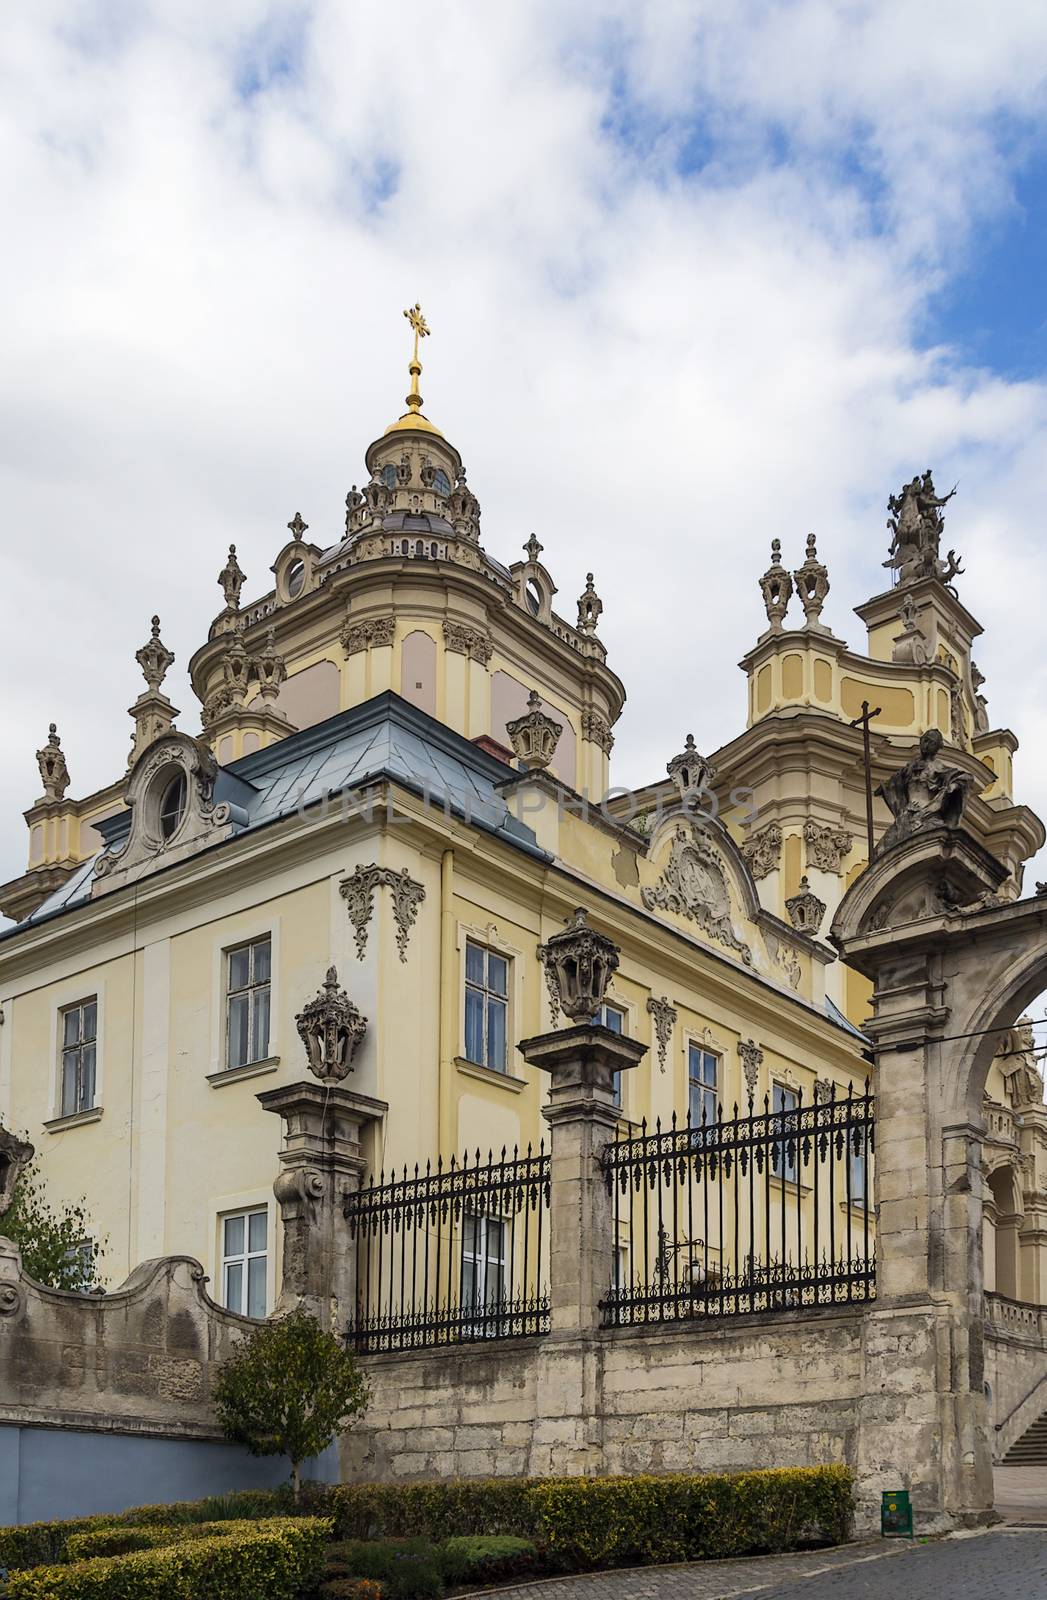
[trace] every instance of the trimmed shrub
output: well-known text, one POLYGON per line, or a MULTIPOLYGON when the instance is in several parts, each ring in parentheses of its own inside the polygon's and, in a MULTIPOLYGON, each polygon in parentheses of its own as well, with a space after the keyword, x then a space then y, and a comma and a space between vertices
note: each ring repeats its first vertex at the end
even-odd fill
POLYGON ((331 1525, 320 1519, 273 1519, 269 1521, 230 1523, 220 1535, 194 1536, 157 1548, 75 1561, 67 1565, 45 1566, 11 1574, 6 1594, 12 1600, 294 1600, 302 1589, 314 1586, 322 1568, 324 1547, 331 1525))
POLYGON ((65 1560, 72 1561, 98 1556, 115 1556, 200 1538, 224 1536, 235 1527, 235 1523, 218 1521, 206 1523, 185 1523, 174 1526, 109 1526, 69 1535, 65 1548, 65 1560))
POLYGON ((496 1479, 404 1484, 336 1485, 326 1496, 326 1511, 333 1517, 339 1538, 358 1539, 416 1534, 441 1542, 452 1537, 471 1535, 510 1534, 526 1537, 534 1533, 534 1515, 527 1496, 534 1479, 496 1479))
POLYGON ((539 1563, 537 1547, 532 1540, 513 1535, 469 1536, 450 1538, 441 1547, 438 1554, 440 1568, 446 1582, 453 1585, 468 1584, 486 1585, 532 1574, 537 1570, 539 1563))

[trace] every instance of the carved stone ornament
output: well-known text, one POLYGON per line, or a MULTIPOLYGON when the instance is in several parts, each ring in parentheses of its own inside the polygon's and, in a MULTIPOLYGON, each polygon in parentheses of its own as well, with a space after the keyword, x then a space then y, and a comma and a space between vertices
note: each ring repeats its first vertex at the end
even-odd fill
POLYGON ((515 754, 522 769, 531 770, 543 770, 549 766, 554 757, 563 726, 544 713, 540 696, 532 689, 528 699, 528 709, 524 715, 506 723, 506 730, 515 754))
POLYGON ((736 936, 732 924, 726 874, 719 854, 704 830, 690 831, 687 827, 677 826, 669 857, 658 884, 653 888, 644 888, 641 893, 643 904, 650 910, 661 908, 692 920, 712 938, 740 956, 746 966, 753 965, 753 956, 748 946, 736 936))
POLYGON ((537 539, 532 531, 529 537, 523 548, 527 557, 528 563, 533 564, 537 563, 538 558, 545 548, 537 539))
POLYGON ((783 840, 782 830, 779 825, 772 822, 749 836, 740 848, 754 879, 761 879, 779 867, 783 840))
POLYGON ((986 679, 972 659, 971 664, 971 676, 972 694, 975 708, 974 715, 974 730, 976 735, 990 732, 990 722, 987 707, 986 697, 979 692, 986 679))
POLYGON ((65 755, 60 746, 60 740, 55 722, 49 726, 49 737, 44 747, 36 752, 36 757, 44 790, 44 798, 48 800, 62 800, 71 781, 65 755))
POLYGON ((932 660, 932 652, 928 639, 918 625, 918 609, 912 595, 906 593, 899 609, 904 631, 895 637, 892 652, 892 661, 919 666, 927 665, 932 660))
POLYGON ((349 918, 354 930, 357 957, 362 959, 366 949, 368 925, 372 916, 375 892, 381 886, 389 887, 392 896, 394 917, 397 927, 396 942, 401 962, 405 962, 409 935, 426 892, 423 885, 411 879, 406 869, 400 872, 373 864, 358 867, 340 886, 340 893, 346 902, 349 918))
POLYGON ((4 1216, 12 1205, 18 1180, 23 1170, 32 1159, 35 1153, 33 1145, 21 1139, 0 1125, 0 1217, 4 1216))
POLYGON ((595 743, 607 754, 611 754, 615 741, 611 725, 605 716, 591 708, 584 708, 581 714, 581 731, 583 740, 595 743))
POLYGON ((223 674, 222 697, 224 705, 243 704, 248 690, 250 678, 250 659, 244 643, 244 625, 242 621, 228 636, 228 643, 223 659, 223 674))
POLYGON ((807 535, 805 561, 793 574, 795 585, 805 613, 805 626, 816 631, 827 631, 819 619, 830 587, 827 568, 818 560, 815 534, 807 535))
POLYGON ((817 935, 826 911, 826 903, 821 900, 811 891, 808 878, 805 873, 801 878, 798 893, 788 898, 785 903, 786 912, 793 927, 802 932, 813 936, 817 935))
POLYGON ((159 738, 140 755, 129 773, 124 798, 132 817, 126 841, 103 854, 95 864, 94 894, 140 876, 188 855, 227 836, 232 826, 227 805, 215 807, 213 793, 219 765, 204 741, 172 730, 159 738))
POLYGON ((395 618, 391 616, 354 622, 347 619, 340 636, 345 654, 348 657, 372 647, 387 647, 392 645, 395 634, 395 618))
POLYGON ((887 525, 892 536, 889 557, 882 565, 898 572, 900 584, 912 583, 926 577, 932 577, 947 585, 953 576, 963 573, 963 569, 953 550, 949 550, 947 561, 940 560, 939 549, 944 522, 941 510, 956 493, 956 487, 944 497, 936 496, 931 469, 904 485, 898 495, 889 496, 888 507, 891 514, 887 525))
POLYGON ((693 735, 687 734, 684 750, 667 763, 666 771, 677 789, 681 799, 685 804, 709 789, 716 772, 697 750, 693 735))
POLYGON ((619 949, 612 941, 589 926, 585 909, 577 907, 561 932, 553 935, 537 952, 546 972, 547 978, 555 987, 559 1008, 573 1021, 579 1024, 591 1021, 603 1003, 612 977, 619 965, 619 949))
POLYGON ((445 620, 443 624, 443 636, 446 649, 450 652, 464 655, 486 667, 493 653, 493 644, 489 636, 480 629, 452 620, 445 620))
POLYGON ((160 619, 155 614, 151 620, 151 639, 137 651, 135 658, 143 673, 148 689, 154 693, 159 690, 168 670, 175 660, 175 655, 165 646, 160 638, 160 619))
POLYGON ((738 1042, 738 1051, 750 1102, 755 1098, 759 1076, 759 1071, 764 1059, 764 1052, 751 1037, 738 1042))
POLYGON ((646 1009, 652 1018, 657 1042, 659 1065, 661 1073, 666 1072, 666 1060, 673 1029, 677 1019, 677 1012, 666 996, 659 998, 649 996, 646 1003, 646 1009))
POLYGON ((538 945, 536 952, 543 969, 550 1006, 551 1023, 554 1028, 558 1026, 561 1014, 560 1010, 559 993, 553 969, 541 959, 544 946, 538 945))
POLYGON ((782 566, 780 557, 781 543, 776 537, 771 544, 771 564, 765 573, 758 581, 771 631, 777 633, 782 631, 782 625, 793 591, 793 580, 791 574, 782 566))
POLYGON ((818 824, 811 818, 804 823, 803 836, 806 846, 806 861, 808 866, 827 872, 841 874, 843 869, 843 858, 853 849, 854 839, 850 832, 827 825, 818 824))
POLYGON ((278 697, 281 686, 287 678, 287 669, 283 656, 275 650, 275 628, 271 627, 267 631, 265 647, 251 661, 252 675, 257 679, 260 696, 265 700, 274 700, 278 697))
POLYGON ((246 577, 237 560, 235 544, 231 544, 226 565, 218 575, 217 581, 223 592, 227 609, 233 611, 239 610, 241 593, 246 577))
POLYGON ((826 1077, 816 1079, 814 1086, 814 1097, 815 1103, 835 1101, 836 1095, 836 1086, 834 1080, 826 1077))
POLYGON ((310 1071, 323 1082, 339 1082, 344 1080, 352 1069, 353 1056, 366 1031, 368 1022, 338 983, 336 967, 332 966, 328 970, 321 989, 296 1017, 296 1025, 305 1048, 310 1071))
POLYGON ((296 511, 292 519, 288 522, 287 527, 291 533, 294 540, 301 541, 304 537, 309 525, 302 519, 300 512, 296 511))
POLYGON ((603 603, 594 589, 594 576, 591 572, 586 575, 586 587, 578 602, 578 620, 577 624, 579 631, 585 634, 595 633, 599 619, 604 609, 603 603))
POLYGON ((802 967, 796 952, 789 944, 779 943, 775 956, 775 962, 785 977, 793 991, 798 989, 802 978, 802 967))
POLYGON ((940 754, 944 741, 939 729, 931 728, 921 736, 917 755, 876 791, 885 801, 895 819, 875 848, 878 854, 918 832, 933 828, 954 829, 959 826, 974 779, 970 774, 944 761, 940 754))

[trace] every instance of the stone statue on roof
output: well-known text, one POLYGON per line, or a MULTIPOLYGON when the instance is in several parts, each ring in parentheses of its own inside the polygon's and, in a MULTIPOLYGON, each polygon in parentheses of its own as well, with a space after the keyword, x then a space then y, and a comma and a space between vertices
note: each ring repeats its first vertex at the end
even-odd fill
POLYGON ((956 829, 961 820, 973 779, 970 774, 942 759, 943 736, 937 728, 930 728, 921 736, 917 755, 875 791, 886 803, 895 820, 879 842, 879 852, 901 842, 918 832, 934 828, 956 829))
POLYGON ((915 476, 898 494, 889 497, 888 505, 891 515, 887 524, 892 536, 889 559, 883 565, 898 571, 900 582, 904 584, 926 577, 936 578, 944 584, 964 570, 952 549, 944 562, 938 554, 944 523, 942 509, 956 493, 956 486, 944 498, 936 495, 931 469, 927 469, 924 474, 915 476))

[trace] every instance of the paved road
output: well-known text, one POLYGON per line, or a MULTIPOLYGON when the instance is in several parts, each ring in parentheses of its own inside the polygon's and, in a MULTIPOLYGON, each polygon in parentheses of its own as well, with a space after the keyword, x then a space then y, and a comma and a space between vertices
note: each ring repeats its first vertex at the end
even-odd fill
POLYGON ((994 1473, 996 1510, 1006 1523, 1022 1523, 1047 1526, 1047 1467, 1041 1465, 1021 1467, 997 1467, 994 1473))
POLYGON ((1006 1594, 1006 1600, 1047 1600, 1047 1530, 1017 1527, 913 1545, 903 1541, 882 1541, 830 1551, 745 1561, 697 1563, 678 1567, 642 1569, 545 1581, 500 1591, 498 1600, 744 1600, 751 1596, 763 1600, 980 1600, 997 1591, 1006 1594))

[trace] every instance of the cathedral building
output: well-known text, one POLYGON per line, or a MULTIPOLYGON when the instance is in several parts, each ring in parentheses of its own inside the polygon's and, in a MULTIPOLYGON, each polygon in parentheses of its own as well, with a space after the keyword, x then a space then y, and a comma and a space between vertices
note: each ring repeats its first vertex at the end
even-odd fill
MULTIPOLYGON (((699 1142, 717 1122, 868 1096, 870 983, 840 960, 827 934, 836 909, 887 831, 914 825, 891 778, 925 735, 966 801, 966 827, 1007 870, 998 895, 1019 898, 1024 864, 1045 842, 1042 822, 1014 796, 1015 734, 992 724, 972 651, 981 629, 953 586, 960 564, 939 554, 945 502, 925 472, 891 499, 890 579, 858 611, 866 639, 853 648, 829 626, 829 574, 812 536, 791 570, 776 539, 759 587, 766 623, 744 655, 746 725, 718 751, 682 731, 664 771, 634 795, 613 789, 613 748, 627 689, 608 662, 613 633, 590 573, 570 618, 556 610, 557 587, 536 536, 514 561, 487 529, 458 451, 421 409, 419 339, 428 331, 416 307, 407 410, 365 450, 366 480, 346 495, 344 534, 319 543, 296 512, 265 592, 252 594, 233 547, 219 576, 222 604, 189 662, 198 707, 185 721, 162 690, 173 657, 155 617, 141 650, 129 766, 101 791, 77 797, 54 723, 37 756, 43 793, 28 809, 28 867, 0 890, 0 909, 15 922, 0 935, 0 1123, 32 1139, 51 1196, 85 1200, 110 1287, 148 1258, 187 1253, 203 1262, 217 1301, 252 1318, 272 1311, 281 1290, 283 1237, 273 1187, 281 1129, 268 1110, 321 1059, 332 1027, 355 1093, 372 1108, 359 1137, 368 1176, 541 1146, 548 1089, 518 1046, 566 1021, 540 956, 580 908, 619 953, 600 1023, 647 1052, 616 1084, 620 1137, 688 1122, 699 1142)), ((988 1083, 986 1286, 1015 1301, 1047 1301, 1047 1116, 1028 1029, 1004 1037, 988 1083)), ((875 1231, 870 1148, 857 1146, 829 1200, 798 1174, 802 1156, 772 1142, 764 1212, 747 1216, 749 1254, 781 1237, 775 1260, 800 1253, 819 1205, 830 1205, 850 1264, 875 1231)), ((463 1286, 509 1272, 503 1223, 465 1218, 453 1270, 463 1286)), ((700 1270, 708 1283, 740 1273, 738 1187, 702 1225, 700 1270)), ((619 1281, 629 1283, 639 1245, 621 1218, 619 1281)), ((665 1259, 679 1246, 660 1221, 655 1245, 665 1259)))

